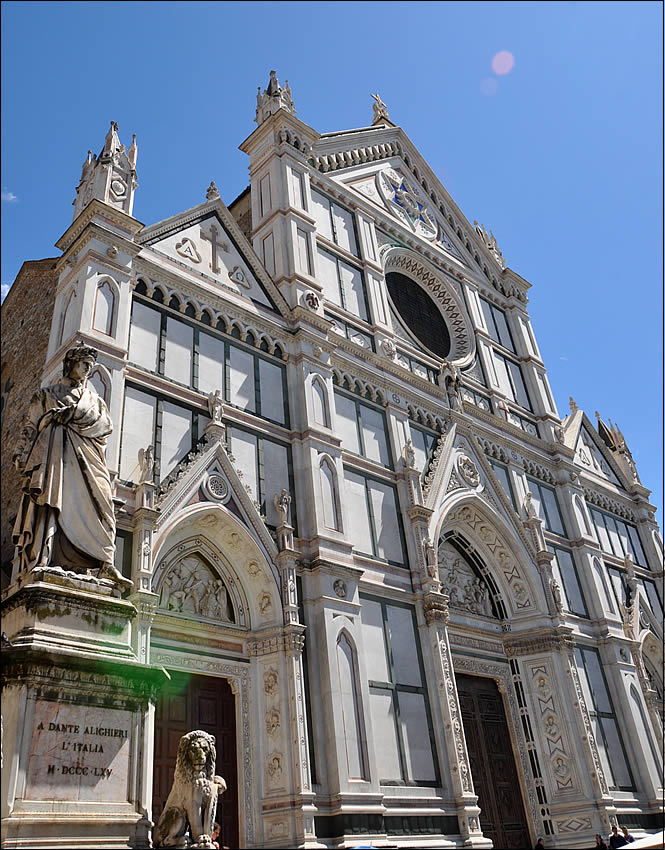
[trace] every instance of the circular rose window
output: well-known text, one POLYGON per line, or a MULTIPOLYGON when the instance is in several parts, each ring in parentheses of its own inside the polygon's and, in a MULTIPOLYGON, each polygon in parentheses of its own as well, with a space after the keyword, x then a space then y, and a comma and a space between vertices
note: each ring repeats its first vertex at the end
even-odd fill
POLYGON ((408 277, 398 272, 388 272, 386 276, 386 283, 392 306, 398 317, 419 343, 440 359, 446 359, 450 353, 451 345, 449 330, 437 305, 420 285, 408 277))

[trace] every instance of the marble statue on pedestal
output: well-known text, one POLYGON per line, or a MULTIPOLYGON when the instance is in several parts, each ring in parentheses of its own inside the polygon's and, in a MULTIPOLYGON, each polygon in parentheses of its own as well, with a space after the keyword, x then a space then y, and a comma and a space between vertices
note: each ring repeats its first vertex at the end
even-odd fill
POLYGON ((66 352, 61 380, 36 392, 31 401, 13 461, 23 477, 23 496, 14 527, 13 537, 19 560, 19 572, 25 574, 36 568, 57 567, 109 580, 122 590, 133 586, 114 566, 115 542, 115 519, 110 477, 105 458, 106 439, 113 429, 107 406, 87 379, 96 361, 98 351, 83 344, 66 352))
POLYGON ((183 848, 187 847, 204 848, 213 848, 212 835, 218 796, 226 790, 226 783, 222 777, 215 775, 216 750, 214 736, 199 729, 182 736, 179 743, 173 782, 168 798, 153 834, 153 841, 156 848, 164 847, 183 848))

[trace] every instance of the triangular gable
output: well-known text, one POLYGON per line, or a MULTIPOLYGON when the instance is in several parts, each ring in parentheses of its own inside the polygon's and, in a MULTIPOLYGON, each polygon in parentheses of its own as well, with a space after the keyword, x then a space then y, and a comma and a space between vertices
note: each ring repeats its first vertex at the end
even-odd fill
POLYGON ((209 436, 197 449, 185 456, 169 475, 162 485, 165 491, 159 494, 158 501, 160 512, 157 522, 157 529, 164 527, 174 519, 178 511, 200 501, 217 502, 245 525, 251 535, 259 545, 270 564, 274 564, 278 553, 276 545, 259 512, 220 440, 209 436))
POLYGON ((215 199, 197 207, 145 228, 136 240, 156 253, 168 258, 196 275, 228 292, 286 316, 291 312, 287 303, 267 273, 231 214, 220 199, 215 199))
POLYGON ((566 444, 575 449, 574 464, 589 473, 614 484, 618 487, 625 489, 625 478, 614 459, 586 416, 582 411, 576 411, 574 427, 570 429, 566 428, 566 444))
POLYGON ((389 213, 417 235, 433 242, 460 261, 465 262, 461 248, 456 247, 457 237, 450 234, 448 223, 444 221, 432 202, 424 193, 402 163, 383 163, 364 170, 362 177, 346 179, 342 181, 347 187, 361 194, 380 209, 389 213))
POLYGON ((526 533, 521 519, 501 485, 497 480, 485 458, 473 448, 471 434, 453 425, 447 435, 441 438, 443 443, 436 468, 430 470, 430 478, 425 497, 425 505, 435 511, 450 497, 458 497, 461 490, 473 493, 476 498, 490 506, 514 529, 517 536, 531 555, 536 554, 533 545, 526 533))
POLYGON ((376 206, 400 220, 425 239, 429 239, 464 266, 478 268, 504 293, 526 301, 526 291, 531 285, 507 268, 494 237, 481 226, 472 226, 402 128, 396 126, 379 125, 367 128, 324 134, 314 144, 310 161, 325 177, 345 185, 376 206), (438 234, 428 235, 428 220, 436 221, 438 234), (422 205, 428 215, 422 217, 418 208, 422 205), (397 175, 398 181, 392 180, 391 170, 397 175))

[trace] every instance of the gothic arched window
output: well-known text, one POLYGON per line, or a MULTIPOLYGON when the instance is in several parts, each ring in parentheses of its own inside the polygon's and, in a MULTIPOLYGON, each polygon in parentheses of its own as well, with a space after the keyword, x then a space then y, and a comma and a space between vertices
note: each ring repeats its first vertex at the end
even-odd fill
POLYGON ((95 300, 93 324, 93 329, 100 331, 108 336, 112 336, 115 311, 115 294, 109 280, 104 280, 97 286, 95 300))

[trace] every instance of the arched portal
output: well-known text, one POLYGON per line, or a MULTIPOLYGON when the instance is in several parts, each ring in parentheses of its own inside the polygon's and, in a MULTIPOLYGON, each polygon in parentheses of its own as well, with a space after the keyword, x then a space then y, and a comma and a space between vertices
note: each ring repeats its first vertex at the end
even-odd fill
MULTIPOLYGON (((222 827, 222 840, 226 846, 253 846, 259 838, 257 801, 261 796, 261 767, 256 760, 257 740, 250 740, 248 717, 255 711, 262 695, 250 691, 251 672, 260 665, 256 653, 257 633, 281 627, 283 616, 275 549, 268 535, 263 539, 253 533, 226 504, 197 501, 171 512, 167 507, 155 531, 152 588, 157 604, 150 631, 150 661, 165 668, 172 678, 163 690, 156 707, 154 735, 153 820, 157 819, 170 788, 178 742, 184 733, 199 728, 216 736, 218 773, 226 779, 228 790, 220 799, 217 819, 222 827)), ((265 733, 272 743, 287 725, 285 710, 279 703, 274 711, 280 720, 276 730, 272 727, 265 733)), ((273 667, 281 685, 282 672, 276 663, 273 667)))
POLYGON ((530 719, 530 708, 519 679, 519 665, 507 652, 506 646, 524 624, 547 612, 542 581, 523 539, 490 505, 473 496, 462 494, 444 501, 437 519, 438 572, 442 590, 448 597, 449 615, 448 632, 455 675, 456 688, 474 792, 479 797, 480 825, 484 834, 495 842, 495 846, 527 846, 546 831, 536 785, 543 786, 543 777, 532 731, 536 718, 530 719))

